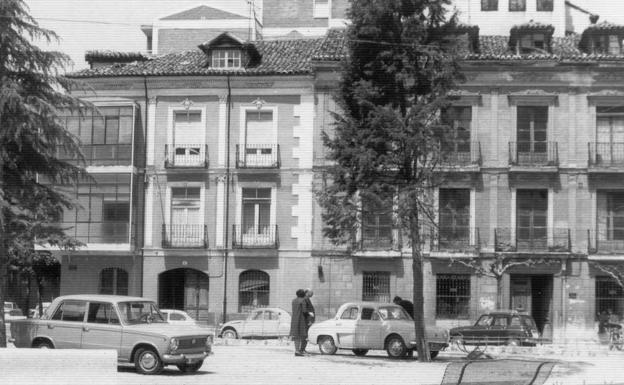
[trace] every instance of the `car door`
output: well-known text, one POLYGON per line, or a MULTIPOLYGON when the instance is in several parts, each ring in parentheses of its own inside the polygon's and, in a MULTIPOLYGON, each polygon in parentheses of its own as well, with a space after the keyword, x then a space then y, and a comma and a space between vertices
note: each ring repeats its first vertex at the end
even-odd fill
POLYGON ((359 318, 356 322, 354 347, 362 349, 382 349, 383 347, 382 340, 381 319, 375 309, 371 307, 363 307, 359 318))
POLYGON ((505 343, 508 338, 508 334, 509 318, 507 315, 496 315, 492 324, 490 328, 490 332, 488 334, 488 342, 500 344, 501 343, 505 343))
POLYGON ((354 305, 346 308, 339 316, 335 323, 335 330, 337 339, 336 343, 338 347, 350 349, 355 348, 355 338, 356 324, 359 311, 358 306, 354 305))
POLYGON ((462 330, 464 341, 469 342, 485 342, 488 337, 489 332, 494 319, 494 317, 490 315, 482 315, 477 321, 474 326, 462 330))
POLYGON ((44 333, 50 337, 54 344, 55 348, 60 349, 77 349, 81 348, 82 332, 82 328, 84 323, 86 312, 87 302, 80 300, 66 300, 61 302, 53 314, 51 319, 45 320, 44 324, 46 329, 44 333))
POLYGON ((83 326, 82 339, 82 349, 111 349, 119 351, 121 345, 122 333, 122 329, 117 312, 111 303, 101 302, 89 302, 88 306, 87 319, 83 326))
POLYGON ((277 312, 272 310, 264 310, 263 324, 262 335, 264 337, 274 337, 279 335, 279 316, 277 312))
POLYGON ((287 336, 290 334, 291 318, 290 314, 285 311, 281 310, 279 311, 278 312, 279 321, 278 330, 278 336, 283 337, 283 336, 287 336))
POLYGON ((257 310, 252 312, 248 318, 244 322, 242 327, 241 336, 251 337, 254 336, 261 336, 262 334, 264 310, 257 310))

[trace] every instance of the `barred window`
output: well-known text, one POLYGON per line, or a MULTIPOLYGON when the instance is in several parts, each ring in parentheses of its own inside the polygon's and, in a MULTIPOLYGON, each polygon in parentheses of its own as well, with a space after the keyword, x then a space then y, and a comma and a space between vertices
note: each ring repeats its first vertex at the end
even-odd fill
POLYGON ((469 318, 470 290, 470 274, 438 274, 436 277, 436 317, 441 318, 462 319, 469 318))
POLYGON ((257 270, 248 270, 241 273, 239 277, 239 312, 247 312, 260 307, 265 307, 269 305, 270 283, 270 276, 265 272, 257 270))
POLYGON ((386 302, 390 302, 390 272, 363 272, 363 291, 362 300, 365 301, 386 302))
POLYGON ((596 289, 595 300, 596 314, 599 314, 610 311, 621 319, 624 317, 624 289, 618 284, 616 280, 610 277, 603 276, 601 277, 596 277, 596 289))
POLYGON ((118 268, 106 268, 101 271, 100 276, 100 294, 121 295, 128 295, 128 274, 125 270, 118 268))

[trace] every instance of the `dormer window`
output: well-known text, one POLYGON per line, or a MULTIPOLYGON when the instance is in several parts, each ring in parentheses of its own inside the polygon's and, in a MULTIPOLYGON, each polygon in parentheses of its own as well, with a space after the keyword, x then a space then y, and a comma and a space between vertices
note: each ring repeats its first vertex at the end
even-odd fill
POLYGON ((217 68, 241 68, 242 64, 242 59, 241 51, 237 49, 214 49, 212 52, 212 67, 217 68))
POLYGON ((519 43, 519 47, 520 53, 531 53, 537 50, 545 50, 545 38, 544 34, 540 33, 530 33, 521 36, 519 43))
POLYGON ((551 44, 554 27, 550 25, 547 25, 531 21, 528 23, 512 27, 510 35, 509 48, 518 55, 525 54, 549 54, 551 51, 551 44))
POLYGON ((449 41, 444 43, 444 48, 455 51, 461 54, 479 53, 479 27, 475 25, 471 25, 460 23, 455 26, 453 30, 449 31, 448 36, 449 41))
POLYGON ((594 47, 593 51, 597 54, 604 54, 619 55, 622 51, 622 42, 618 35, 599 35, 594 37, 593 41, 594 47))
POLYGON ((582 34, 579 46, 580 50, 588 54, 611 55, 620 55, 624 54, 624 26, 614 24, 607 22, 603 22, 598 24, 594 24, 588 27, 582 34))

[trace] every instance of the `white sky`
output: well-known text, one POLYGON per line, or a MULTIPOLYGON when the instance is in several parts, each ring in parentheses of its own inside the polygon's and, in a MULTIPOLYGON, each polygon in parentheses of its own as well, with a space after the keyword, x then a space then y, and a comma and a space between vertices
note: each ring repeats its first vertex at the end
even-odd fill
MULTIPOLYGON (((24 0, 30 8, 31 15, 38 19, 41 26, 54 30, 62 39, 60 45, 49 47, 69 54, 75 64, 74 70, 88 66, 84 61, 84 53, 89 50, 142 51, 146 50, 146 39, 139 26, 143 24, 151 24, 155 19, 203 4, 227 11, 244 15, 248 14, 247 0, 50 0, 24 0), (61 21, 57 19, 88 21, 84 22, 61 21)), ((606 20, 624 25, 624 0, 572 0, 573 3, 589 11, 600 15, 600 21, 606 20)))

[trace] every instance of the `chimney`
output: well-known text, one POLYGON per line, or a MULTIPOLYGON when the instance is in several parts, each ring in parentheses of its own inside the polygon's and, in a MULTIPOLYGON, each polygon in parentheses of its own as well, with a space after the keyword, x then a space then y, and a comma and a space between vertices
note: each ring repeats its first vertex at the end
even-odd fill
POLYGON ((589 19, 591 24, 596 24, 596 23, 598 20, 600 16, 596 14, 590 14, 589 19))

